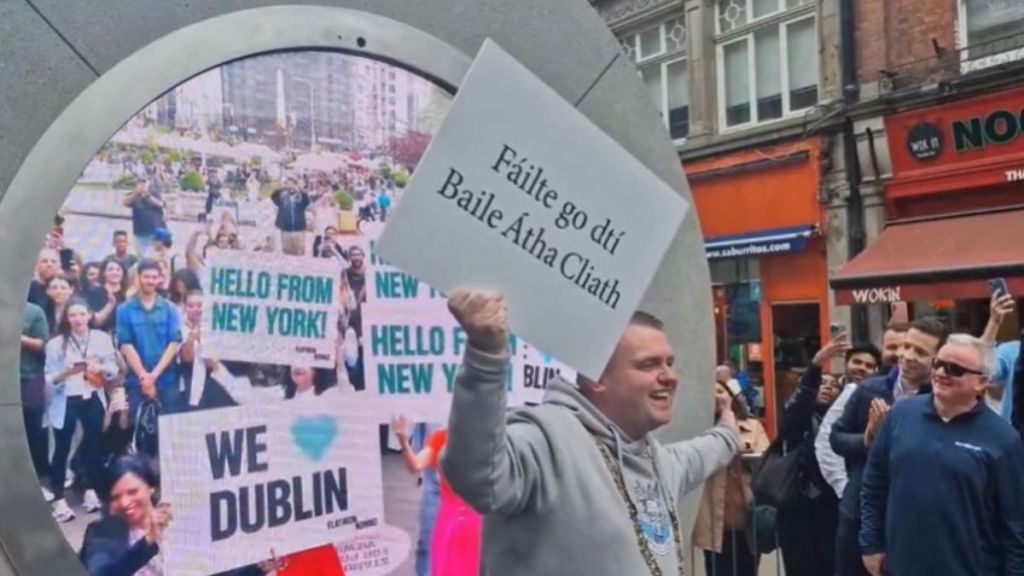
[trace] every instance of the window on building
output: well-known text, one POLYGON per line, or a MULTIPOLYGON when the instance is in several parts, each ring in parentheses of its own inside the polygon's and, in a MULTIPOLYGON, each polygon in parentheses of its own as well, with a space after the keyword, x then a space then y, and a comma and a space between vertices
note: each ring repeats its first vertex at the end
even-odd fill
POLYGON ((686 32, 684 18, 675 17, 624 35, 620 39, 624 52, 637 67, 652 102, 660 113, 674 142, 686 138, 689 127, 689 94, 688 71, 686 57, 686 32))
POLYGON ((818 48, 814 0, 716 0, 716 36, 720 124, 726 129, 776 120, 797 114, 818 103, 818 48))
POLYGON ((959 0, 959 25, 960 45, 966 49, 961 52, 964 73, 1024 59, 1024 3, 1020 0, 959 0))

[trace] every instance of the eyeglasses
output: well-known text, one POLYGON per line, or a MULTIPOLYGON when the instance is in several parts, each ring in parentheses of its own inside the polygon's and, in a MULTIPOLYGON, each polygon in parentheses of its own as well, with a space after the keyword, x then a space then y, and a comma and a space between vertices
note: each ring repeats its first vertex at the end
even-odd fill
POLYGON ((984 372, 968 368, 954 362, 953 362, 936 359, 933 362, 933 371, 938 371, 941 367, 948 376, 955 377, 960 377, 969 374, 984 375, 984 372))

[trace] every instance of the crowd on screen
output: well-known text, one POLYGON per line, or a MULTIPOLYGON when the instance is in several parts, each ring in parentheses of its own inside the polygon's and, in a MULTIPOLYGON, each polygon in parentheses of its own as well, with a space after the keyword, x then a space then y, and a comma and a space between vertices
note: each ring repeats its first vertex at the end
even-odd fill
MULTIPOLYGON (((142 176, 124 202, 132 208, 132 230, 112 231, 110 253, 99 261, 85 263, 67 238, 59 217, 39 254, 28 292, 22 332, 20 376, 25 427, 33 465, 56 522, 67 523, 81 514, 96 516, 86 533, 81 557, 92 574, 159 574, 158 535, 174 515, 165 505, 158 505, 158 419, 159 415, 278 400, 303 400, 363 387, 360 313, 366 290, 366 255, 363 247, 342 241, 336 226, 328 225, 316 238, 301 236, 302 248, 291 253, 338 261, 340 314, 337 320, 337 366, 331 369, 231 361, 208 357, 203 348, 202 321, 204 296, 200 281, 209 249, 242 250, 237 223, 230 216, 194 225, 182 251, 166 225, 164 201, 142 176)), ((328 547, 333 556, 322 550, 243 570, 288 574, 282 563, 290 563, 293 573, 314 554, 321 554, 320 567, 330 558, 331 573, 344 573, 333 547, 328 547)), ((300 197, 299 204, 278 203, 279 214, 297 208, 306 219, 305 192, 297 189, 305 179, 292 176, 273 195, 300 197)))

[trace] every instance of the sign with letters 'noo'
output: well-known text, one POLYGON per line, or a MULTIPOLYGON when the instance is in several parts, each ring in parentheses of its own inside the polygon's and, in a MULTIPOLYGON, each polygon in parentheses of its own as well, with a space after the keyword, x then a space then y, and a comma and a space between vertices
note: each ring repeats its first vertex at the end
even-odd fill
POLYGON ((162 487, 162 499, 172 505, 173 518, 162 543, 167 563, 164 573, 182 576, 202 576, 307 549, 328 542, 342 542, 383 528, 383 501, 378 421, 357 407, 344 408, 341 403, 305 399, 222 409, 216 412, 181 414, 160 419, 162 487))
POLYGON ((461 285, 503 290, 509 305, 511 330, 586 375, 599 377, 628 319, 645 293, 689 206, 681 197, 602 131, 493 42, 487 40, 466 77, 446 119, 416 171, 403 200, 376 246, 379 256, 444 292, 461 285))

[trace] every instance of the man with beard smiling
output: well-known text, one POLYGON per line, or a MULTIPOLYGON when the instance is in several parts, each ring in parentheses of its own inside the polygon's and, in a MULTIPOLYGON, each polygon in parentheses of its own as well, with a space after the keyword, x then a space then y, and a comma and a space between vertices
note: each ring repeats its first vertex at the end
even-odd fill
POLYGON ((683 573, 685 547, 676 514, 679 500, 732 460, 738 449, 736 420, 727 398, 715 398, 721 413, 719 424, 694 440, 662 445, 649 434, 669 422, 678 381, 674 368, 675 354, 658 318, 635 312, 603 373, 595 380, 580 377, 575 385, 557 378, 549 383, 542 405, 506 413, 506 381, 509 368, 509 328, 504 299, 499 293, 456 290, 450 295, 449 309, 467 334, 468 344, 453 395, 448 444, 441 457, 441 469, 455 492, 484 516, 481 574, 498 576, 577 574, 617 576, 647 574, 668 576, 683 573))
POLYGON ((873 443, 864 474, 862 498, 862 525, 859 538, 866 568, 874 576, 885 573, 903 576, 996 576, 1024 574, 1024 446, 1013 428, 987 407, 982 399, 995 361, 988 343, 966 334, 954 334, 935 356, 932 378, 933 392, 895 404, 873 443))
MULTIPOLYGON (((838 383, 842 392, 831 405, 821 422, 814 444, 814 451, 821 476, 835 493, 838 498, 842 497, 848 479, 845 460, 831 448, 830 437, 832 428, 843 412, 844 408, 858 385, 867 378, 876 374, 883 357, 877 348, 872 344, 858 344, 845 349, 844 356, 845 373, 838 383)), ((813 361, 809 371, 815 367, 813 361)), ((890 371, 886 370, 882 374, 886 374, 890 371)), ((846 337, 844 333, 843 337, 844 343, 846 337)))
POLYGON ((920 393, 930 392, 932 361, 948 334, 945 328, 936 318, 922 318, 911 323, 899 354, 899 370, 867 379, 857 387, 844 407, 842 415, 833 426, 830 437, 831 446, 837 454, 845 458, 848 479, 840 504, 836 554, 838 576, 867 575, 857 539, 860 526, 860 511, 861 481, 869 449, 892 404, 920 393))
POLYGON ((138 266, 139 292, 120 306, 117 311, 116 333, 121 351, 129 368, 125 383, 125 388, 133 417, 144 396, 159 399, 162 413, 167 414, 180 411, 177 353, 182 340, 178 311, 170 302, 157 293, 162 278, 161 265, 154 260, 143 259, 138 266))

